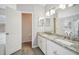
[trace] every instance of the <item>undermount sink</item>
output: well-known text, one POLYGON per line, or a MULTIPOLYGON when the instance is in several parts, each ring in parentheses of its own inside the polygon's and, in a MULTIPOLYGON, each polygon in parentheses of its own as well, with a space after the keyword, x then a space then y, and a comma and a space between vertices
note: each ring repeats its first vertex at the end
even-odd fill
POLYGON ((52 33, 50 32, 43 32, 49 35, 52 35, 52 33))
POLYGON ((70 46, 71 46, 75 43, 70 42, 66 40, 60 39, 54 39, 57 41, 63 44, 70 46))

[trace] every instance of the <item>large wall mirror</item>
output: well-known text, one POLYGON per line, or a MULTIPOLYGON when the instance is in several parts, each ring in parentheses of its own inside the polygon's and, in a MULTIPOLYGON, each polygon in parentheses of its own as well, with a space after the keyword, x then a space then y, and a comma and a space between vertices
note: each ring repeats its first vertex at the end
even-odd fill
POLYGON ((70 37, 71 36, 75 38, 79 38, 79 14, 75 15, 73 15, 68 17, 62 18, 60 19, 62 28, 62 30, 65 34, 66 35, 70 37))

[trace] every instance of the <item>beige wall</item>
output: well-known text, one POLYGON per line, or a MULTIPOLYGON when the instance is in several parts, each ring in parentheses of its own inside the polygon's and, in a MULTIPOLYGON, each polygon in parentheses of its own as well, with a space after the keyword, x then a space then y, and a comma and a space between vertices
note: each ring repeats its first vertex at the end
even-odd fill
POLYGON ((5 24, 0 24, 0 32, 5 32, 5 24))
POLYGON ((32 40, 32 14, 30 13, 22 13, 22 42, 27 42, 32 40))

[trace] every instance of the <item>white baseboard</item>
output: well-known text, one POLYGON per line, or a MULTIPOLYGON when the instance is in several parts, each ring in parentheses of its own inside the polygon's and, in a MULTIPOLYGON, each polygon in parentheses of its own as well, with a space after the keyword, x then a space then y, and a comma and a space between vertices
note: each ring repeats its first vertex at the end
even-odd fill
POLYGON ((31 42, 31 40, 27 41, 21 43, 30 42, 31 42))
POLYGON ((38 47, 38 45, 37 45, 33 46, 31 47, 34 48, 38 47))

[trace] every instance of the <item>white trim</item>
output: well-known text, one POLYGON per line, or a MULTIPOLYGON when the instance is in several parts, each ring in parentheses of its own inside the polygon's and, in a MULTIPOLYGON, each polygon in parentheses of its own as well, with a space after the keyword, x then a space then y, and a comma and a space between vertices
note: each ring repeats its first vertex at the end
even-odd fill
POLYGON ((34 48, 38 47, 38 45, 37 45, 33 46, 31 47, 34 48))
POLYGON ((33 12, 31 12, 21 11, 21 13, 32 13, 33 15, 33 12))
MULTIPOLYGON (((22 13, 31 13, 32 15, 32 38, 33 36, 33 12, 28 12, 22 11, 21 13, 21 17, 22 17, 22 13)), ((33 37, 32 39, 32 45, 33 43, 33 37)), ((23 18, 21 18, 21 19, 22 19, 23 18)), ((33 48, 33 45, 32 46, 33 48)))

